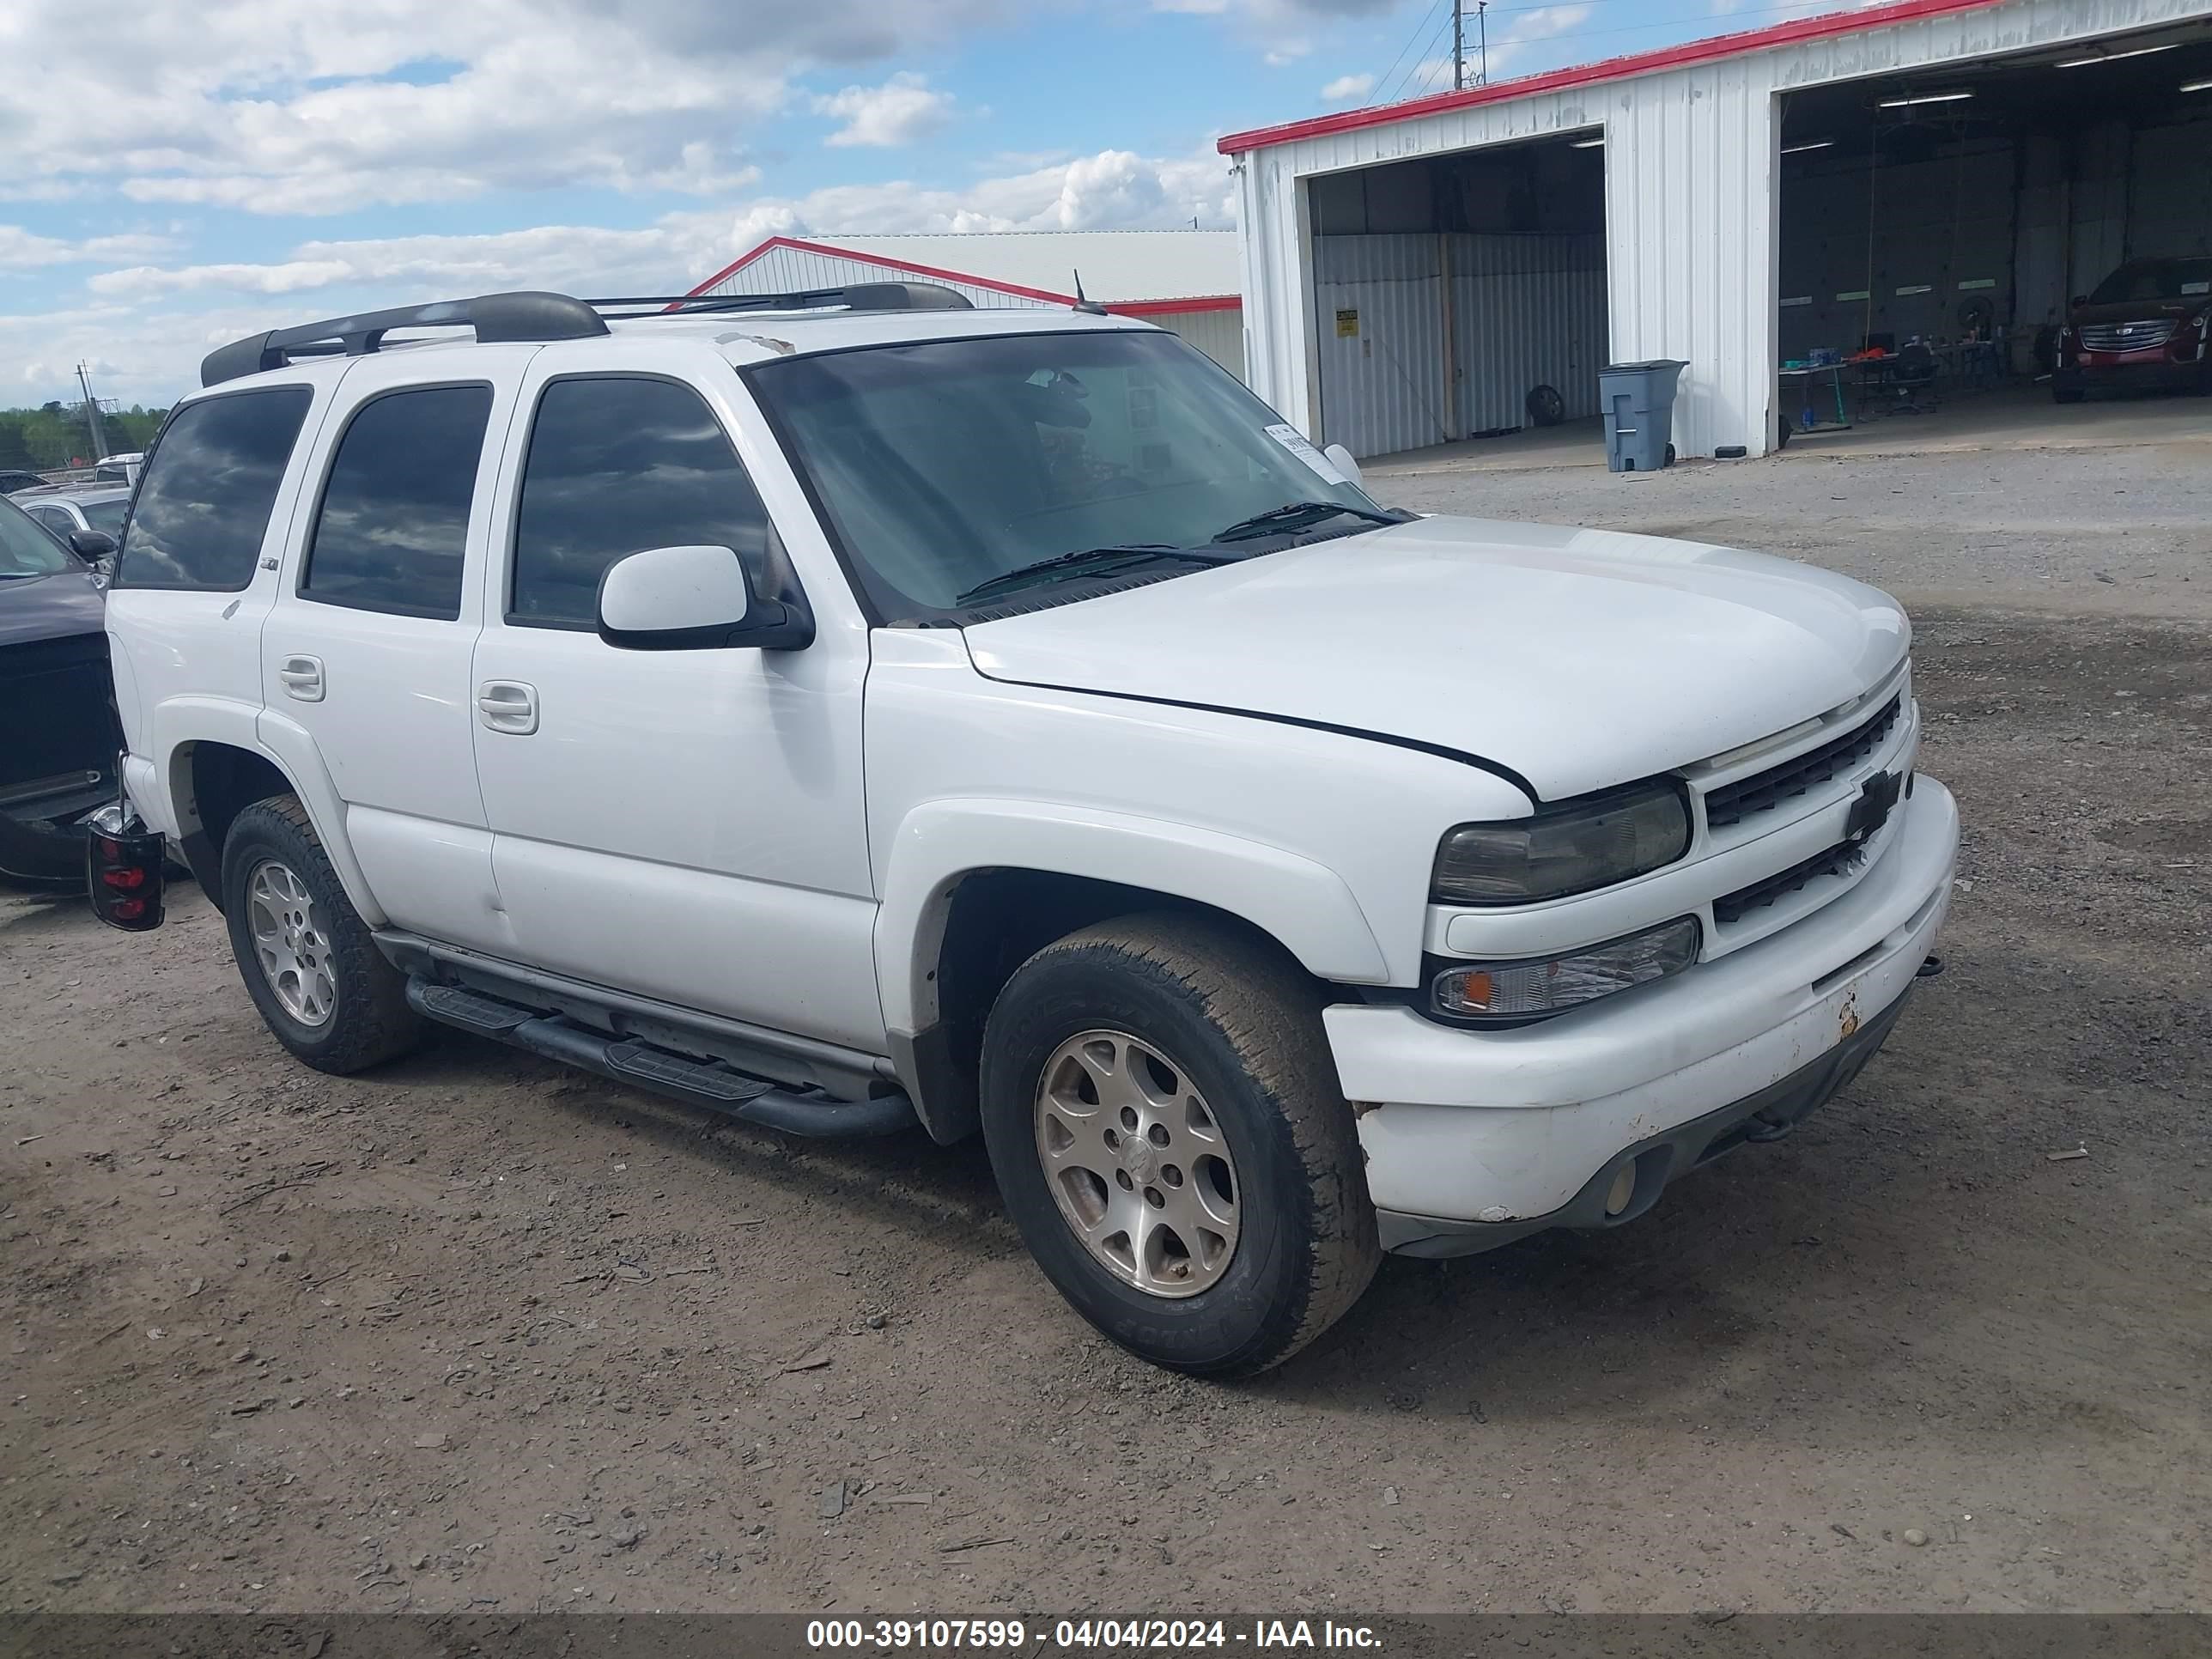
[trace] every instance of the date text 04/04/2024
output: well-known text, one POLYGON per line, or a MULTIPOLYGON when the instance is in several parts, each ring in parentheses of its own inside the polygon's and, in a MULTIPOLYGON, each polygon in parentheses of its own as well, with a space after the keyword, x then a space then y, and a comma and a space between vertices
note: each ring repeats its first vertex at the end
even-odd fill
MULTIPOLYGON (((1053 1645, 1063 1650, 1188 1650, 1211 1648, 1375 1650, 1382 1644, 1372 1627, 1322 1620, 1259 1619, 1240 1626, 1222 1620, 1131 1619, 1060 1620, 1052 1626, 1053 1645)), ((1023 1621, 1005 1620, 810 1620, 805 1632, 808 1648, 874 1650, 1025 1648, 1030 1632, 1023 1621)))

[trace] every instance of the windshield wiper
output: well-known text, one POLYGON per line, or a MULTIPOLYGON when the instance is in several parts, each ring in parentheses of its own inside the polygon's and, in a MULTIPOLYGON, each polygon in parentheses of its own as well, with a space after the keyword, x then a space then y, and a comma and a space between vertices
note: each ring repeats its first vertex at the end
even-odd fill
POLYGON ((1067 576, 1101 574, 1109 569, 1133 566, 1152 559, 1177 559, 1206 566, 1229 562, 1242 556, 1161 544, 1120 544, 1072 551, 1019 566, 977 584, 957 596, 955 603, 963 605, 998 592, 1067 576))
POLYGON ((1342 515, 1356 517, 1377 525, 1395 524, 1405 521, 1400 514, 1334 501, 1312 500, 1291 502, 1239 520, 1213 536, 1214 543, 1227 543, 1272 534, 1294 532, 1330 517, 1342 515))

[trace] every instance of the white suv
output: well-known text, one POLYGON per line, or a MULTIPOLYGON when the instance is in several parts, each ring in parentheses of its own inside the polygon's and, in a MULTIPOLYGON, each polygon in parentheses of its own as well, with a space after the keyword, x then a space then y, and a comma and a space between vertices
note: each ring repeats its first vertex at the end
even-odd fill
POLYGON ((1951 795, 1913 770, 1919 728, 1899 606, 1856 581, 1758 555, 1625 534, 1386 512, 1340 451, 1319 452, 1205 357, 1162 331, 1094 312, 975 311, 946 290, 892 285, 678 307, 509 294, 260 335, 216 352, 147 464, 107 606, 130 799, 93 841, 96 901, 123 926, 159 918, 157 847, 173 839, 225 915, 246 987, 277 1039, 310 1066, 348 1073, 392 1057, 436 1020, 797 1133, 982 1133, 1009 1211, 1047 1276, 1103 1332, 1161 1365, 1230 1376, 1279 1362, 1346 1310, 1387 1249, 1437 1257, 1640 1216, 1670 1180, 1746 1141, 1778 1138, 1864 1064, 1888 1030, 1945 915, 1959 828, 1951 795))

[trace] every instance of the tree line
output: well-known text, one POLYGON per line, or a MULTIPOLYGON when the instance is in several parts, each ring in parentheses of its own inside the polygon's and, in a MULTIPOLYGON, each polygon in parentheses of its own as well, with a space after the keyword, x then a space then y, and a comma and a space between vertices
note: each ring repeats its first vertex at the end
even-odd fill
MULTIPOLYGON (((0 410, 0 467, 47 471, 76 465, 88 465, 96 459, 89 429, 82 405, 50 402, 36 408, 0 410)), ((101 412, 101 423, 109 453, 143 451, 149 447, 167 411, 135 405, 126 410, 101 412)))

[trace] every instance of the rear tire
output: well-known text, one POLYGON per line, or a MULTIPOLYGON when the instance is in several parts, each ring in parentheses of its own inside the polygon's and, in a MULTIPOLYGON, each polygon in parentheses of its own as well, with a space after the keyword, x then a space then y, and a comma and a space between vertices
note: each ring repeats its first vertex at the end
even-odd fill
POLYGON ((1006 1208, 1039 1266, 1074 1308, 1106 1335, 1150 1363, 1220 1378, 1250 1376, 1280 1363, 1327 1329, 1360 1297, 1381 1258, 1352 1109, 1341 1095, 1314 983, 1272 945, 1203 919, 1159 913, 1121 919, 1074 933, 1041 951, 1014 973, 988 1018, 981 1070, 981 1125, 1006 1208), (1098 1170, 1046 1166, 1054 1140, 1098 1170), (1144 1125, 1109 1152, 1113 1124, 1142 1113, 1144 1125), (1113 1205, 1134 1219, 1133 1231, 1109 1232, 1113 1205), (1099 1217, 1088 1243, 1078 1226, 1087 1203, 1099 1217))
POLYGON ((240 811, 226 836, 222 867, 224 911, 235 958, 246 988, 269 1029, 295 1057, 325 1073, 349 1074, 398 1056, 417 1045, 424 1027, 405 1000, 405 978, 384 958, 344 891, 298 798, 285 794, 262 800, 240 811))

